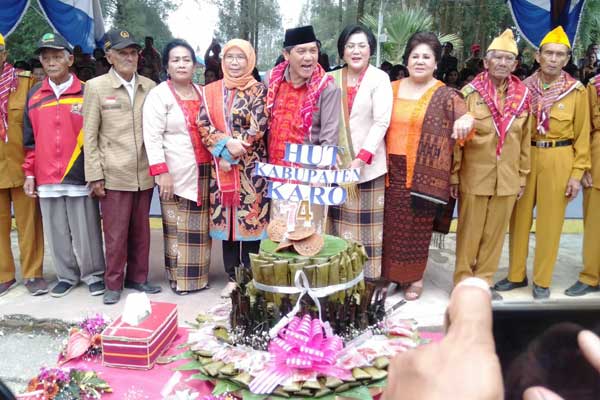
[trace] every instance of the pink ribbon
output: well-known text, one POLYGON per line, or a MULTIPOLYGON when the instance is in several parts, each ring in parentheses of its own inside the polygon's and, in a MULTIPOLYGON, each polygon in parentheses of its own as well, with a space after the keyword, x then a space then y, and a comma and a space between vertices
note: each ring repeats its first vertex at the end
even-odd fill
POLYGON ((314 372, 327 376, 333 376, 343 380, 351 378, 350 372, 335 366, 337 354, 343 349, 343 343, 341 338, 335 335, 325 336, 324 332, 325 326, 320 319, 311 319, 310 315, 305 315, 302 319, 296 316, 290 322, 269 344, 269 352, 272 356, 274 365, 260 373, 251 383, 249 387, 253 393, 262 394, 269 394, 280 384, 292 376, 298 370, 314 372))

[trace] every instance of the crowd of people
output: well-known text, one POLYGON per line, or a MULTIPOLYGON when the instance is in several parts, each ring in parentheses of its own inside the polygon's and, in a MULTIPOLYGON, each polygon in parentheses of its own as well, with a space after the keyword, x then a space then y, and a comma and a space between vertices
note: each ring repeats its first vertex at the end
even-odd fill
POLYGON ((561 26, 546 34, 536 54, 537 69, 524 82, 514 73, 523 67, 512 31, 508 30, 495 38, 482 56, 481 46, 474 44, 464 69, 475 69, 472 80, 459 91, 464 70, 459 73, 451 44, 442 45, 433 33, 416 32, 407 43, 397 81, 369 63, 376 46, 374 34, 362 25, 350 25, 341 32, 336 46, 343 66, 328 72, 312 26, 287 29, 280 59, 262 82, 256 72, 256 54, 249 42, 233 38, 222 47, 215 40, 204 57, 216 80, 201 87, 193 81, 198 63, 194 49, 184 40, 174 39, 159 53, 148 36, 143 48, 127 30, 113 29, 106 34, 104 48, 95 53, 94 70, 104 72, 95 77, 81 76, 89 59, 55 33, 48 33, 38 41, 36 53, 45 77, 37 83, 34 74, 6 63, 7 51, 1 39, 0 113, 2 117, 0 159, 5 171, 0 180, 1 233, 0 296, 16 284, 10 237, 11 203, 16 217, 24 284, 34 296, 50 291, 41 273, 44 239, 50 250, 59 280, 49 294, 61 298, 83 280, 92 295, 103 295, 104 304, 118 303, 123 287, 156 294, 161 288, 148 282, 150 241, 149 210, 155 184, 159 189, 163 224, 165 272, 172 292, 183 296, 209 287, 208 276, 212 239, 222 241, 224 267, 231 281, 221 292, 226 298, 235 287, 236 268, 249 266, 249 254, 257 252, 270 218, 281 204, 268 201, 266 178, 254 175, 256 161, 288 166, 284 158, 286 143, 340 146, 339 168, 360 168, 360 181, 348 187, 348 202, 329 208, 325 232, 364 243, 369 259, 364 269, 367 279, 385 279, 398 284, 409 301, 421 297, 432 232, 448 233, 456 201, 458 212, 455 284, 474 276, 485 280, 497 300, 500 292, 528 285, 526 266, 534 207, 538 209, 532 294, 535 299, 548 298, 567 204, 585 187, 584 271, 566 293, 575 297, 599 290, 600 252, 595 242, 600 198, 598 147, 600 77, 591 77, 587 87, 565 71, 571 56, 571 45, 561 26), (511 225, 509 275, 494 284, 507 226, 511 225), (450 76, 448 84, 435 76, 450 76))
MULTIPOLYGON (((248 41, 233 38, 222 47, 214 41, 205 58, 214 80, 201 87, 194 82, 197 60, 194 50, 185 40, 174 39, 159 54, 148 37, 143 48, 126 29, 113 29, 106 34, 104 48, 94 54, 94 72, 84 66, 89 60, 57 33, 47 33, 38 41, 33 72, 8 64, 4 37, 0 37, 0 201, 0 297, 17 284, 10 235, 13 209, 17 227, 23 282, 31 295, 65 296, 83 280, 92 296, 103 295, 104 304, 119 303, 123 287, 154 294, 162 288, 148 282, 150 243, 149 210, 155 185, 159 188, 163 227, 165 273, 172 291, 181 296, 207 289, 212 240, 222 241, 224 268, 231 280, 220 294, 227 298, 235 287, 236 271, 249 265, 249 255, 257 251, 272 213, 281 205, 267 199, 267 181, 253 172, 257 161, 289 166, 284 159, 286 143, 340 146, 339 168, 360 168, 360 181, 348 186, 348 202, 329 208, 325 232, 364 243, 369 259, 363 270, 367 279, 397 282, 407 300, 417 300, 423 292, 423 278, 433 231, 447 233, 458 200, 458 222, 454 289, 448 312, 450 328, 442 343, 403 354, 392 362, 385 398, 442 398, 502 398, 503 386, 492 336, 490 298, 501 299, 499 292, 529 285, 525 269, 534 209, 538 208, 532 294, 535 299, 549 298, 566 206, 584 189, 583 271, 565 294, 576 297, 599 291, 600 248, 597 244, 600 214, 600 76, 593 76, 593 46, 585 62, 587 87, 568 72, 572 45, 561 26, 547 33, 536 52, 537 68, 522 75, 518 48, 510 29, 495 38, 483 54, 479 45, 473 45, 465 69, 459 72, 451 44, 442 45, 434 34, 420 31, 410 37, 403 56, 404 66, 391 66, 394 77, 368 63, 376 48, 374 34, 362 25, 350 25, 341 32, 336 47, 344 66, 328 72, 312 26, 287 29, 280 59, 262 83, 256 75, 256 54, 248 41), (493 283, 508 225, 510 248, 508 277, 493 283), (48 245, 59 282, 50 289, 43 276, 44 245, 48 245)), ((579 334, 579 345, 591 364, 598 370, 599 339, 587 331, 579 334)), ((545 388, 523 388, 527 399, 553 395, 545 388)))
MULTIPOLYGON (((457 57, 453 55, 454 45, 450 42, 445 42, 442 48, 442 56, 438 63, 434 76, 452 88, 460 89, 471 82, 477 75, 485 70, 480 44, 475 43, 470 48, 470 55, 461 66, 457 57)), ((593 43, 588 46, 584 57, 578 60, 576 65, 570 57, 564 69, 573 77, 581 81, 584 85, 588 84, 589 80, 600 73, 600 45, 593 43)), ((538 70, 540 66, 536 60, 531 66, 525 63, 522 54, 517 49, 517 64, 513 74, 523 81, 538 70)), ((408 71, 405 65, 401 64, 394 65, 387 61, 383 61, 379 67, 388 74, 391 81, 402 79, 408 76, 408 71)))

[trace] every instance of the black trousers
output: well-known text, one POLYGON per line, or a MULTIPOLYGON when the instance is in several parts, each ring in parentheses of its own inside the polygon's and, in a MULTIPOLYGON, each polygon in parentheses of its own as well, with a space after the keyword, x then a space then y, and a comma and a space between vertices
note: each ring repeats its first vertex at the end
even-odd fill
POLYGON ((235 268, 239 266, 243 266, 250 269, 250 262, 249 253, 259 253, 260 242, 259 240, 253 241, 240 241, 222 240, 222 248, 224 267, 231 281, 235 281, 235 268))

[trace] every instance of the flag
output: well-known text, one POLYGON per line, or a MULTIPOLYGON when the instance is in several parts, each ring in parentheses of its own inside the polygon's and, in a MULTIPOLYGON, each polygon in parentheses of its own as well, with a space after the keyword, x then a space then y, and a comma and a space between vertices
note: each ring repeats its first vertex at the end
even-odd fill
POLYGON ((521 34, 533 47, 537 48, 545 35, 557 26, 562 25, 566 33, 573 48, 579 26, 581 14, 587 0, 509 0, 509 7, 516 25, 521 34))
POLYGON ((96 47, 102 47, 102 42, 104 34, 104 23, 99 0, 38 0, 41 9, 52 28, 63 36, 73 46, 80 45, 84 53, 91 54, 96 47))
POLYGON ((14 31, 24 15, 29 5, 29 0, 2 0, 2 12, 0 12, 0 33, 5 36, 7 36, 14 31))

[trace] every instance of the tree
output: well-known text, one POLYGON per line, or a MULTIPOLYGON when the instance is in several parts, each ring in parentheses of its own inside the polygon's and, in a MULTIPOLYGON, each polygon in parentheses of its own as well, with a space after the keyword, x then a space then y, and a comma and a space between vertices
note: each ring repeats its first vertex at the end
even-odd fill
POLYGON ((582 13, 581 25, 580 26, 578 38, 576 41, 576 48, 580 56, 583 56, 588 46, 593 43, 600 43, 600 0, 588 0, 582 13))
POLYGON ((103 13, 108 23, 114 27, 126 29, 140 42, 144 36, 152 36, 154 39, 155 47, 160 49, 164 47, 173 37, 165 21, 169 13, 174 10, 179 3, 171 0, 106 0, 101 2, 103 9, 103 13))
POLYGON ((32 4, 25 14, 19 25, 14 32, 9 35, 6 39, 6 44, 8 51, 10 62, 21 60, 28 60, 35 57, 34 52, 37 46, 37 41, 46 33, 54 31, 46 20, 34 7, 38 7, 32 4))
POLYGON ((365 9, 365 0, 358 0, 357 3, 357 16, 356 18, 359 22, 364 15, 365 9))
MULTIPOLYGON (((399 64, 403 63, 403 53, 410 36, 415 33, 421 31, 432 31, 434 24, 433 18, 424 8, 417 8, 399 7, 390 13, 386 13, 383 26, 388 39, 382 46, 383 57, 382 60, 386 60, 395 64, 399 64)), ((453 43, 454 47, 458 52, 463 46, 462 41, 458 35, 452 34, 439 34, 438 36, 441 42, 445 42, 449 41, 453 43)), ((363 17, 362 22, 374 32, 377 28, 377 18, 367 15, 363 17)))
POLYGON ((249 41, 253 46, 257 55, 257 69, 262 70, 270 68, 280 52, 283 34, 278 0, 215 0, 219 10, 219 22, 217 30, 220 41, 227 41, 234 38, 240 38, 249 41))

